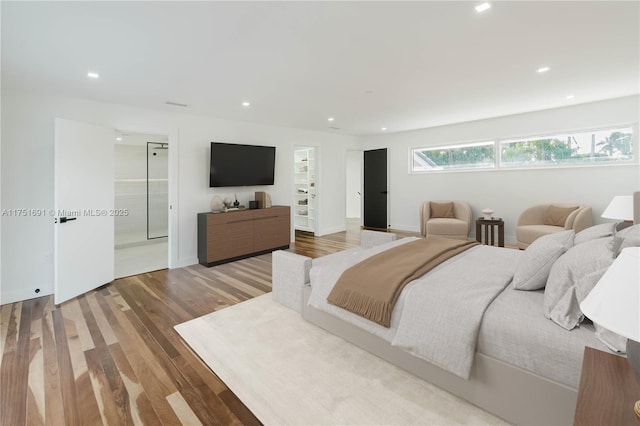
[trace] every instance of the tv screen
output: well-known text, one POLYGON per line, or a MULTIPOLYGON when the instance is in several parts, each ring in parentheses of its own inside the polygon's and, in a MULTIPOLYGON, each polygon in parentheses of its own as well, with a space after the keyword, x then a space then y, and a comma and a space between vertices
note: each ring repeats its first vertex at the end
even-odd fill
POLYGON ((274 185, 275 147, 211 142, 210 179, 210 187, 250 186, 263 185, 274 185))

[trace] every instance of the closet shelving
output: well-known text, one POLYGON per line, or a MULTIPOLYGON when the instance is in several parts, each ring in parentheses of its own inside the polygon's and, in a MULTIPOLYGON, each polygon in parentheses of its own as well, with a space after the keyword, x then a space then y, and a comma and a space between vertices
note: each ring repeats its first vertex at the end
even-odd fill
POLYGON ((294 172, 295 192, 294 197, 295 201, 293 207, 294 225, 295 229, 310 232, 315 232, 316 213, 315 206, 316 189, 315 166, 315 148, 296 148, 294 154, 294 172))

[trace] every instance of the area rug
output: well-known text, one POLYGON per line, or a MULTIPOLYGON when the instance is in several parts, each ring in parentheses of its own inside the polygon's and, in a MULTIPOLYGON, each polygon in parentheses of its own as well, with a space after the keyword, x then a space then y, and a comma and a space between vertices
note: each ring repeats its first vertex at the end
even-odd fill
POLYGON ((299 314, 273 301, 270 293, 175 326, 176 330, 200 357, 265 425, 397 425, 506 424, 499 419, 476 407, 303 320, 299 314))

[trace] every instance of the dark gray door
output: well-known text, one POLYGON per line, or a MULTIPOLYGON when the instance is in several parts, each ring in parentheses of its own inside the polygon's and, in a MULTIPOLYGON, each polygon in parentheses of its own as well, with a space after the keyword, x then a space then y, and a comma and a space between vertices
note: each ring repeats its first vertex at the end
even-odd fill
POLYGON ((388 228, 387 217, 387 148, 365 151, 364 152, 364 228, 382 229, 386 230, 388 228))

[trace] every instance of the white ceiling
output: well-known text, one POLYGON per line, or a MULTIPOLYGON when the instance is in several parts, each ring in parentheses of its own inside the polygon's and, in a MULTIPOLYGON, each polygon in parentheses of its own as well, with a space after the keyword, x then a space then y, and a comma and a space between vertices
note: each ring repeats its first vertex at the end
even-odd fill
POLYGON ((490 10, 479 15, 474 9, 478 2, 36 2, 1 2, 2 86, 150 108, 208 115, 228 119, 359 135, 401 131, 563 106, 640 93, 640 2, 525 1, 493 2, 490 10), (101 74, 97 81, 86 78, 88 70, 101 74), (166 100, 190 105, 186 108, 166 105, 166 100), (535 72, 543 64, 552 68, 544 75, 535 72), (253 105, 247 109, 240 105, 246 99, 253 105))

